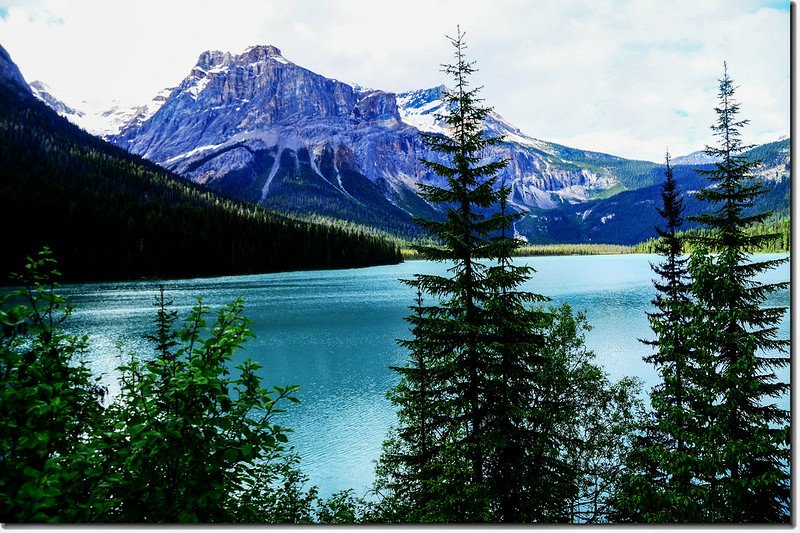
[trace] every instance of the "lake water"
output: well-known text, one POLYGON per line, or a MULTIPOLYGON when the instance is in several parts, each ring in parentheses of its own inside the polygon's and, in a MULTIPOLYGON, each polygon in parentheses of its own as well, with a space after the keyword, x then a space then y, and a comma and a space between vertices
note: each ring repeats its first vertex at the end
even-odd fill
MULTIPOLYGON (((388 429, 395 421, 394 411, 384 395, 398 378, 388 367, 405 363, 405 354, 394 339, 408 337, 407 314, 416 293, 397 280, 419 273, 444 273, 446 266, 420 261, 411 261, 398 265, 348 270, 299 272, 170 281, 163 282, 181 317, 186 315, 198 296, 215 309, 242 294, 255 336, 236 360, 250 357, 262 363, 267 385, 300 384, 300 405, 290 405, 281 422, 294 429, 289 439, 302 457, 301 467, 323 494, 352 487, 362 496, 372 483, 374 464, 388 429)), ((641 361, 649 349, 636 339, 652 337, 646 316, 654 293, 649 262, 658 258, 646 255, 618 255, 614 256, 570 256, 520 258, 516 262, 530 264, 538 271, 524 289, 550 296, 554 304, 569 302, 575 309, 584 310, 593 328, 587 335, 587 345, 597 353, 597 360, 614 380, 629 375, 642 377, 648 390, 657 380, 653 367, 641 361)), ((151 348, 142 336, 150 332, 155 313, 153 301, 160 283, 151 281, 69 285, 62 289, 76 307, 71 323, 72 332, 91 334, 91 364, 95 372, 104 374, 113 393, 113 369, 121 362, 116 343, 123 342, 126 351, 146 356, 151 348)), ((761 277, 764 282, 789 281, 789 263, 761 277)), ((769 305, 789 306, 789 290, 774 295, 769 305)), ((789 338, 788 312, 779 330, 782 338, 789 338)), ((788 409, 787 397, 780 402, 788 409)), ((789 380, 787 370, 781 379, 789 380)))

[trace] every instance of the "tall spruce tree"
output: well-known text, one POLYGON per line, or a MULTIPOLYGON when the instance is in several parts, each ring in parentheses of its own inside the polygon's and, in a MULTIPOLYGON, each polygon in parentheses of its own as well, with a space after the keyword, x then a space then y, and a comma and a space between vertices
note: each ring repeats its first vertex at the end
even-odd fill
POLYGON ((628 440, 631 414, 637 410, 634 381, 611 384, 603 372, 589 361, 594 355, 585 348, 582 333, 589 326, 567 306, 547 311, 536 305, 548 298, 520 289, 535 271, 531 267, 512 264, 511 258, 521 242, 513 237, 513 221, 519 216, 508 209, 509 186, 498 184, 496 175, 507 162, 483 159, 484 149, 500 140, 486 135, 481 126, 490 109, 479 105, 478 89, 469 89, 468 77, 476 70, 464 57, 466 48, 461 30, 453 40, 456 61, 443 69, 454 77, 455 87, 445 95, 446 111, 440 118, 448 125, 448 135, 423 134, 423 139, 442 159, 422 163, 446 180, 446 186, 420 185, 423 197, 444 207, 444 221, 418 220, 438 245, 415 247, 425 259, 448 263, 450 276, 420 275, 405 282, 417 290, 417 304, 408 318, 413 338, 399 342, 410 351, 408 365, 397 368, 402 380, 388 395, 398 410, 399 426, 386 442, 378 465, 376 488, 381 496, 373 519, 380 521, 427 522, 525 522, 600 521, 606 514, 605 502, 616 474, 608 467, 628 440), (422 294, 431 296, 436 305, 423 305, 422 294))
POLYGON ((696 404, 696 371, 690 335, 692 311, 695 307, 690 297, 691 288, 688 270, 688 259, 682 256, 684 239, 679 230, 683 223, 683 201, 670 165, 670 157, 668 152, 665 157, 665 178, 661 194, 662 206, 657 209, 664 222, 664 227, 655 227, 658 237, 654 252, 661 256, 661 261, 650 266, 658 278, 653 281, 657 293, 652 302, 656 311, 647 314, 656 339, 641 341, 655 349, 655 353, 645 357, 645 361, 655 365, 661 380, 652 390, 650 397, 652 411, 643 432, 627 460, 628 474, 617 495, 618 518, 622 520, 654 523, 697 522, 704 520, 698 488, 694 485, 692 472, 697 470, 695 445, 699 433, 705 430, 698 425, 694 411, 696 404))
POLYGON ((554 498, 564 500, 574 487, 574 476, 564 475, 571 468, 556 454, 550 454, 557 446, 556 431, 546 431, 554 418, 541 415, 555 405, 544 398, 543 389, 550 385, 544 353, 546 341, 543 330, 554 321, 552 314, 530 304, 549 300, 544 296, 518 289, 535 271, 529 266, 512 264, 511 256, 521 243, 511 235, 513 218, 507 215, 507 199, 511 192, 504 181, 498 191, 500 214, 505 217, 500 235, 491 241, 488 255, 496 259, 496 264, 487 268, 487 286, 490 292, 490 300, 486 302, 486 310, 489 316, 490 376, 486 393, 486 432, 490 437, 488 452, 490 463, 487 467, 490 491, 496 498, 492 520, 502 522, 558 521, 564 519, 562 508, 552 505, 554 498))
POLYGON ((526 308, 526 303, 543 300, 541 296, 517 290, 520 284, 529 278, 533 269, 511 265, 509 258, 521 242, 508 235, 516 215, 506 212, 507 186, 497 187, 497 173, 508 163, 503 160, 483 161, 483 150, 501 140, 484 134, 483 123, 491 108, 480 106, 479 88, 470 88, 469 76, 475 72, 474 64, 466 60, 464 35, 460 30, 453 39, 455 62, 442 70, 454 79, 454 88, 445 94, 446 112, 439 117, 447 125, 448 135, 422 134, 424 142, 446 162, 422 160, 427 168, 447 181, 443 187, 421 183, 421 195, 430 202, 443 204, 447 212, 443 221, 417 220, 438 245, 416 245, 417 251, 428 260, 451 263, 451 276, 419 275, 405 283, 438 300, 438 305, 422 305, 421 299, 407 320, 412 324, 413 339, 401 342, 411 353, 410 365, 399 369, 401 382, 390 394, 402 425, 387 443, 379 467, 379 488, 391 494, 395 512, 383 511, 399 520, 461 522, 524 520, 519 475, 529 458, 520 448, 523 440, 519 434, 529 414, 525 407, 531 396, 528 384, 543 341, 539 331, 547 314, 526 308), (499 260, 495 267, 488 266, 487 259, 499 260))
POLYGON ((788 283, 761 283, 756 276, 783 263, 786 259, 758 260, 749 253, 774 235, 747 234, 746 228, 766 220, 771 213, 746 214, 754 199, 764 192, 762 183, 752 180, 752 172, 761 162, 749 160, 741 153, 751 147, 742 144, 740 131, 749 121, 737 118, 740 108, 734 97, 735 87, 726 66, 719 84, 719 103, 715 110, 719 119, 712 128, 719 145, 706 148, 705 153, 719 159, 713 170, 703 171, 712 185, 697 193, 698 198, 709 203, 708 210, 694 218, 711 231, 695 235, 689 269, 692 279, 692 292, 698 306, 694 322, 696 359, 704 372, 700 375, 707 399, 702 411, 706 426, 699 456, 704 465, 694 474, 701 480, 708 499, 704 506, 709 522, 785 522, 789 520, 789 439, 788 412, 776 406, 775 399, 787 393, 788 385, 777 378, 775 371, 789 364, 789 358, 785 356, 789 341, 777 338, 778 326, 786 308, 765 306, 768 297, 774 292, 788 287, 788 283))

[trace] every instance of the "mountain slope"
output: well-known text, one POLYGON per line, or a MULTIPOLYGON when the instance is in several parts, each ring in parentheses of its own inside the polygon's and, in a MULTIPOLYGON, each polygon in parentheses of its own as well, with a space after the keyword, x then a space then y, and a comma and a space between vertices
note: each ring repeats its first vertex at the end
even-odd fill
POLYGON ((7 53, 0 47, 0 172, 0 208, 8 225, 4 235, 4 253, 0 255, 0 274, 21 268, 23 258, 45 244, 52 246, 67 280, 214 275, 297 269, 346 267, 388 263, 400 260, 395 244, 367 232, 298 221, 225 199, 84 132, 61 117, 33 96, 7 53))
POLYGON ((44 82, 35 79, 29 86, 33 95, 45 103, 61 116, 88 132, 103 138, 118 134, 124 128, 137 126, 152 116, 164 103, 174 88, 167 88, 158 93, 149 103, 140 106, 122 103, 112 100, 111 105, 94 104, 84 101, 75 104, 69 103, 44 82))

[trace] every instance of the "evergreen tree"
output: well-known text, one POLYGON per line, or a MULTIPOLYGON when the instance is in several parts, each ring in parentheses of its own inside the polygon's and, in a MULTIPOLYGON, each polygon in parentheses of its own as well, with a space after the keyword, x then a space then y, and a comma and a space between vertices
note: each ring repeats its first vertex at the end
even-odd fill
POLYGON ((663 204, 657 211, 664 220, 665 228, 655 227, 659 238, 655 242, 655 253, 662 257, 662 262, 650 266, 659 278, 654 280, 656 295, 652 302, 657 311, 647 314, 656 339, 642 342, 655 348, 655 353, 643 359, 657 367, 661 382, 652 389, 650 399, 653 410, 648 425, 627 460, 629 475, 618 492, 617 503, 620 519, 647 522, 702 522, 702 509, 692 475, 696 470, 696 450, 694 444, 703 428, 699 427, 693 410, 696 405, 693 352, 690 336, 692 306, 687 258, 681 257, 684 239, 679 229, 683 222, 683 202, 670 165, 669 152, 665 158, 665 178, 661 195, 663 204))
POLYGON ((480 155, 484 148, 498 142, 500 138, 486 137, 481 124, 491 109, 479 105, 478 88, 470 88, 468 79, 475 71, 474 64, 466 60, 463 34, 459 29, 456 37, 450 39, 455 49, 455 63, 444 66, 443 72, 453 76, 455 88, 444 95, 447 112, 438 117, 447 124, 449 135, 423 134, 423 142, 449 162, 421 161, 427 168, 446 179, 446 187, 420 184, 421 193, 426 200, 447 206, 445 221, 416 220, 442 246, 420 245, 414 248, 427 260, 452 262, 452 277, 418 275, 405 283, 440 300, 436 306, 419 306, 409 319, 415 334, 414 339, 403 343, 417 358, 409 369, 402 370, 403 380, 391 397, 398 407, 400 422, 425 423, 426 434, 435 436, 423 450, 409 436, 422 432, 400 429, 392 451, 389 446, 382 462, 391 479, 387 482, 393 493, 411 492, 412 480, 424 488, 417 501, 418 510, 406 519, 457 522, 490 520, 488 494, 485 486, 486 464, 486 395, 489 388, 489 367, 493 363, 489 353, 486 303, 493 292, 487 283, 487 265, 480 262, 498 247, 490 237, 507 224, 508 216, 498 213, 487 215, 483 212, 498 202, 495 174, 506 165, 505 161, 482 162, 480 155), (397 485, 401 478, 393 474, 411 470, 404 490, 397 485), (425 420, 419 420, 416 407, 425 404, 425 420), (425 373, 418 371, 423 362, 425 373))
MULTIPOLYGON (((497 402, 506 402, 514 395, 497 389, 503 385, 502 368, 511 373, 511 358, 518 354, 510 350, 498 358, 497 344, 503 335, 510 335, 511 318, 503 319, 503 325, 494 324, 499 299, 504 293, 509 312, 520 321, 514 326, 526 332, 519 342, 536 342, 527 332, 536 326, 522 303, 541 298, 514 290, 529 275, 530 269, 512 267, 507 260, 518 242, 504 235, 515 215, 495 211, 509 189, 496 186, 496 173, 506 165, 506 161, 482 161, 481 151, 501 139, 484 135, 483 121, 491 109, 480 105, 479 88, 469 88, 469 76, 475 72, 474 64, 466 60, 464 34, 459 30, 456 37, 450 39, 455 49, 455 62, 442 70, 454 78, 454 89, 445 93, 446 113, 439 117, 448 125, 449 135, 423 134, 423 141, 448 162, 421 161, 427 168, 446 179, 446 187, 420 184, 421 194, 429 201, 445 205, 447 209, 444 221, 417 220, 441 246, 423 245, 414 247, 427 260, 452 262, 451 277, 420 275, 406 282, 419 291, 439 299, 439 305, 417 306, 410 320, 414 339, 402 342, 412 354, 411 366, 400 370, 402 381, 390 396, 399 409, 401 425, 394 441, 388 442, 382 463, 385 485, 394 494, 416 494, 414 505, 417 511, 404 519, 424 521, 485 521, 495 519, 490 486, 497 481, 493 476, 493 451, 503 448, 502 456, 519 455, 509 446, 502 446, 497 438, 501 425, 497 402), (501 256, 506 259, 493 270, 480 260, 501 256)), ((506 501, 506 509, 516 506, 506 501)), ((514 409, 508 405, 505 414, 514 409)))
POLYGON ((712 185, 698 193, 697 197, 709 203, 709 210, 694 218, 711 231, 693 237, 694 250, 689 264, 693 295, 697 302, 694 338, 698 364, 704 371, 699 377, 705 389, 706 403, 702 406, 705 425, 701 457, 703 465, 694 475, 702 481, 708 500, 705 504, 708 522, 787 522, 789 518, 789 440, 788 413, 774 404, 774 399, 788 393, 788 384, 779 381, 774 371, 789 364, 789 358, 782 355, 787 349, 789 340, 776 339, 777 328, 786 308, 763 306, 770 294, 787 287, 788 283, 761 283, 755 277, 783 263, 786 259, 757 261, 749 254, 775 235, 747 233, 748 227, 765 221, 771 213, 761 213, 747 216, 743 213, 764 190, 761 183, 750 179, 759 162, 749 160, 741 153, 749 148, 740 140, 740 131, 749 121, 738 119, 739 105, 734 98, 735 88, 726 67, 719 88, 718 121, 712 128, 719 146, 706 148, 706 154, 719 158, 714 169, 704 172, 712 185))
POLYGON ((444 221, 418 220, 438 245, 414 246, 424 259, 451 263, 450 276, 419 275, 405 282, 417 290, 418 299, 409 320, 413 338, 399 342, 410 351, 409 365, 397 368, 402 380, 388 395, 398 410, 399 427, 386 442, 378 467, 376 488, 380 496, 375 520, 413 522, 554 522, 580 519, 595 520, 609 491, 588 480, 611 482, 610 469, 588 471, 612 453, 613 443, 627 442, 626 424, 612 418, 633 405, 632 384, 610 385, 601 370, 591 364, 580 333, 585 322, 568 308, 549 312, 533 305, 547 298, 520 289, 534 272, 530 267, 513 265, 510 258, 522 243, 511 235, 516 214, 508 212, 509 187, 497 183, 496 174, 507 162, 481 160, 482 149, 500 139, 486 136, 481 125, 490 109, 479 105, 478 89, 469 89, 467 77, 475 71, 464 55, 466 47, 460 30, 454 40, 455 62, 443 70, 454 77, 455 88, 446 94, 446 113, 441 117, 449 127, 449 135, 423 134, 424 141, 446 162, 422 161, 429 169, 446 179, 446 187, 420 185, 421 193, 429 202, 443 204, 447 212, 444 221), (423 293, 439 300, 437 305, 422 305, 423 293), (590 465, 586 458, 599 459, 590 465))
POLYGON ((569 468, 560 457, 548 456, 548 451, 556 449, 555 432, 546 430, 544 426, 552 423, 553 419, 542 415, 554 406, 542 401, 542 389, 547 387, 547 367, 543 354, 545 343, 543 331, 552 321, 552 316, 539 308, 531 308, 529 304, 547 300, 544 296, 519 290, 519 286, 530 278, 534 271, 531 267, 514 265, 510 258, 522 243, 506 234, 512 229, 513 216, 507 215, 507 199, 511 191, 503 182, 498 191, 500 214, 504 218, 500 236, 492 240, 489 255, 496 258, 497 264, 488 268, 486 284, 491 294, 485 308, 490 317, 490 352, 492 357, 486 401, 487 409, 486 431, 491 437, 489 448, 491 462, 488 466, 490 491, 497 500, 492 520, 511 523, 562 519, 550 504, 554 499, 565 499, 573 486, 573 477, 564 474, 569 468))

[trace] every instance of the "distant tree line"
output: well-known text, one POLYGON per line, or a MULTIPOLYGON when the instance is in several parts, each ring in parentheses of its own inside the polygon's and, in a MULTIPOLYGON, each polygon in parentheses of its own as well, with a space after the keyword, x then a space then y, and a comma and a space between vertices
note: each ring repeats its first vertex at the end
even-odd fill
POLYGON ((414 247, 423 258, 451 265, 446 276, 419 274, 404 282, 418 293, 408 318, 410 338, 399 341, 407 349, 408 361, 395 368, 400 380, 388 393, 399 417, 383 445, 372 499, 364 501, 346 490, 323 500, 307 482, 288 444, 288 431, 273 416, 296 400, 297 387, 264 387, 257 364, 249 360, 230 370, 231 357, 251 335, 241 300, 234 301, 212 316, 201 300, 181 323, 162 291, 157 300, 150 355, 133 355, 120 368, 120 393, 109 400, 80 360, 89 340, 69 335, 63 327, 70 310, 54 288, 58 273, 48 249, 29 257, 16 291, 0 298, 0 477, 0 520, 5 522, 402 523, 788 523, 791 517, 789 413, 774 402, 789 392, 777 373, 788 365, 788 341, 777 336, 786 308, 765 306, 768 297, 789 283, 761 284, 756 278, 786 259, 757 260, 750 254, 775 236, 747 230, 770 219, 770 213, 747 214, 746 209, 764 190, 749 178, 758 163, 743 156, 738 105, 727 69, 721 79, 715 131, 719 144, 705 151, 720 160, 705 173, 712 186, 696 194, 708 208, 694 219, 708 231, 683 235, 683 197, 667 160, 655 251, 658 255, 648 357, 660 376, 645 406, 637 379, 610 380, 585 344, 586 317, 568 306, 550 307, 545 295, 520 290, 535 270, 511 262, 522 242, 512 236, 516 214, 507 210, 508 187, 496 177, 506 161, 484 162, 480 153, 501 138, 486 137, 482 125, 488 112, 469 83, 473 68, 460 29, 453 41, 455 61, 444 70, 454 78, 454 89, 445 95, 447 135, 425 134, 425 143, 451 163, 422 162, 445 179, 445 186, 421 185, 425 200, 446 206, 445 219, 417 221, 430 234, 430 242, 414 247), (690 255, 684 255, 684 238, 691 241, 690 255))
POLYGON ((395 241, 365 228, 326 220, 318 224, 274 214, 259 208, 221 197, 88 134, 68 123, 32 96, 23 97, 6 87, 0 87, 0 210, 15 229, 4 233, 4 252, 0 257, 0 269, 7 273, 16 268, 26 256, 48 245, 59 260, 66 280, 126 279, 145 277, 179 277, 305 269, 353 267, 400 262, 401 258, 395 241))
MULTIPOLYGON (((756 253, 789 253, 791 244, 791 219, 787 216, 773 218, 748 226, 745 230, 746 234, 752 236, 766 236, 767 238, 760 241, 750 251, 756 253)), ((706 239, 712 235, 712 230, 705 228, 694 228, 677 232, 682 242, 682 253, 690 253, 693 248, 693 243, 699 240, 706 239)), ((630 247, 633 253, 657 253, 660 237, 654 237, 643 242, 630 247)))

